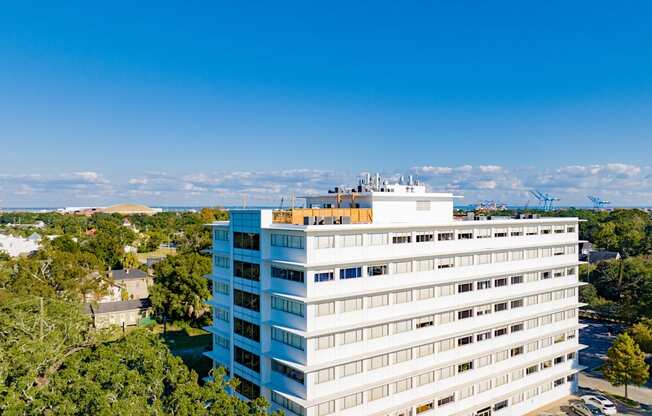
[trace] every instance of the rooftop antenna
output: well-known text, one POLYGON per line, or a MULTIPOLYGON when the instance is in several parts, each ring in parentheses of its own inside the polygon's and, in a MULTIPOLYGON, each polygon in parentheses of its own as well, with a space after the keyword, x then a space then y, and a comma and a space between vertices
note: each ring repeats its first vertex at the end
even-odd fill
POLYGON ((246 208, 247 206, 247 194, 243 194, 242 197, 242 208, 246 208))
POLYGON ((282 210, 283 209, 284 197, 281 197, 280 203, 279 210, 282 210))
POLYGON ((295 195, 293 191, 291 194, 291 209, 293 210, 295 206, 295 195))

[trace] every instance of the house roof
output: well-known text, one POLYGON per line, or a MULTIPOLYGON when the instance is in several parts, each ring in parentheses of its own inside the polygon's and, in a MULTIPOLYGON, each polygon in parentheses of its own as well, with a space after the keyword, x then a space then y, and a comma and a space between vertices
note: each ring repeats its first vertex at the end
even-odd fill
POLYGON ((97 314, 136 310, 148 309, 151 305, 151 301, 147 298, 144 299, 139 299, 123 301, 102 303, 95 304, 91 303, 85 303, 83 307, 85 314, 97 314))
POLYGON ((620 254, 618 252, 602 250, 597 250, 595 251, 590 251, 588 258, 591 264, 596 263, 602 261, 616 259, 620 258, 620 254))
POLYGON ((118 204, 100 210, 105 213, 116 213, 125 215, 134 214, 144 214, 149 215, 161 212, 161 209, 157 209, 153 208, 140 204, 118 204))
POLYGON ((114 280, 122 280, 139 279, 143 279, 148 277, 147 273, 142 271, 138 269, 117 269, 111 271, 111 275, 114 280))

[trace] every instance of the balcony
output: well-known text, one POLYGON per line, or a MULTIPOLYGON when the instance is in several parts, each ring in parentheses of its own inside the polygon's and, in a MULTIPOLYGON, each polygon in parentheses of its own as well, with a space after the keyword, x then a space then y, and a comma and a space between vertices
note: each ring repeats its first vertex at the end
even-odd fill
POLYGON ((373 212, 371 208, 296 208, 288 210, 275 210, 272 214, 272 219, 273 223, 283 224, 304 225, 322 225, 345 224, 367 224, 372 223, 373 216, 373 212))

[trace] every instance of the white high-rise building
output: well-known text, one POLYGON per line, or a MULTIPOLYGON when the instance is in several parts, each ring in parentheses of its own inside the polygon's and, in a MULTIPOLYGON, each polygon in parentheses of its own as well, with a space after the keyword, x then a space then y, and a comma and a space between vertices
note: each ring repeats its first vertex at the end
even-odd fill
POLYGON ((522 415, 571 393, 577 388, 578 356, 578 286, 578 218, 508 218, 454 217, 453 194, 429 192, 416 182, 389 184, 376 177, 364 178, 355 189, 336 189, 324 195, 306 197, 306 207, 284 210, 249 209, 231 210, 230 221, 213 223, 213 326, 213 350, 206 355, 242 381, 236 393, 244 398, 265 396, 275 409, 302 416, 419 415, 522 415))

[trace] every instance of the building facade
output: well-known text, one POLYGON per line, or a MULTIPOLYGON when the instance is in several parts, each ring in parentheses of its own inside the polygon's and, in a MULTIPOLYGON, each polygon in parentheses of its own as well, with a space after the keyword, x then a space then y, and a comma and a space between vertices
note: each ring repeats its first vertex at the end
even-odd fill
POLYGON ((206 354, 241 382, 235 393, 245 399, 265 396, 275 409, 302 416, 351 415, 458 415, 462 416, 521 415, 569 394, 577 388, 578 344, 578 222, 577 218, 453 218, 453 194, 427 192, 424 186, 414 183, 390 185, 369 177, 352 190, 336 189, 324 195, 306 197, 306 208, 287 210, 231 210, 230 221, 212 223, 213 235, 213 324, 207 329, 213 333, 213 350, 206 354))

